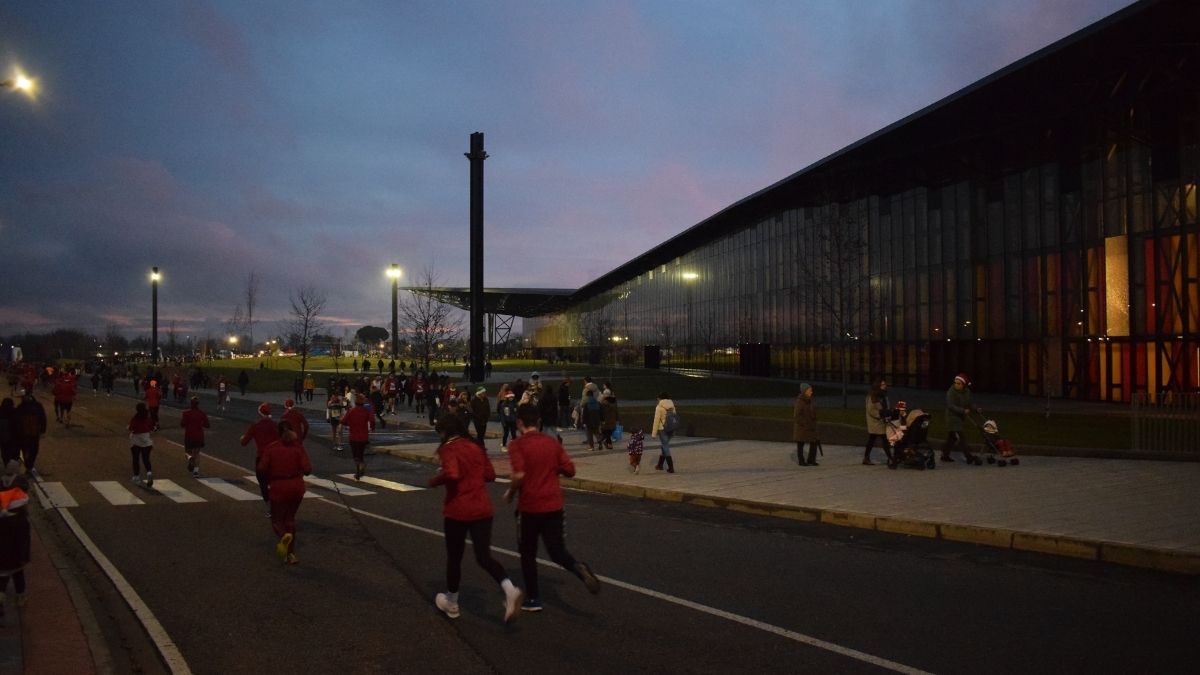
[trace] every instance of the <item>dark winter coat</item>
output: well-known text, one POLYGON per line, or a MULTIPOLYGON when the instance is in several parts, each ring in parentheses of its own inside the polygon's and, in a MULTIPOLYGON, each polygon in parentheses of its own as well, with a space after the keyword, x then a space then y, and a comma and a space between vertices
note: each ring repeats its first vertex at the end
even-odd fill
POLYGON ((818 440, 816 413, 816 406, 812 399, 798 396, 794 407, 792 441, 797 442, 814 442, 818 440))

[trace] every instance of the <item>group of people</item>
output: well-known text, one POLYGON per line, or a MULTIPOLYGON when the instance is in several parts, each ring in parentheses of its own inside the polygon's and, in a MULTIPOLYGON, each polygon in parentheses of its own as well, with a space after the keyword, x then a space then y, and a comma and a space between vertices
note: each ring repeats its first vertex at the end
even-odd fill
MULTIPOLYGON (((873 382, 865 399, 865 409, 867 437, 862 460, 863 465, 873 465, 871 454, 877 443, 884 452, 889 468, 895 468, 904 460, 895 449, 895 442, 902 437, 907 428, 911 411, 905 401, 898 401, 894 407, 889 403, 887 378, 879 378, 873 382)), ((939 461, 950 463, 955 461, 951 453, 959 451, 967 464, 980 464, 981 460, 972 453, 963 436, 968 415, 982 413, 982 408, 972 402, 969 376, 965 373, 957 373, 946 393, 945 408, 947 435, 941 449, 939 461)), ((797 459, 799 466, 818 466, 817 457, 820 446, 813 386, 802 382, 794 406, 792 440, 796 443, 797 459)))

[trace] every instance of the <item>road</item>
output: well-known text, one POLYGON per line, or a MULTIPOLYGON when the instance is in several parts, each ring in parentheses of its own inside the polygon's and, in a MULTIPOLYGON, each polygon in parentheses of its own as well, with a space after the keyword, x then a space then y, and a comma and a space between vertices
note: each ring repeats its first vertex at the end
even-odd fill
MULTIPOLYGON (((368 458, 368 476, 383 483, 353 482, 351 461, 330 451, 327 425, 315 419, 309 447, 315 478, 334 481, 312 486, 298 516, 298 566, 282 566, 273 553, 274 538, 252 478, 253 452, 236 441, 253 417, 254 402, 241 400, 212 423, 201 482, 186 474, 177 410, 163 408, 163 431, 155 436, 155 490, 131 484, 126 426, 134 400, 83 395, 76 405, 73 428, 52 424, 39 463, 44 485, 69 506, 61 509, 120 574, 162 630, 158 640, 177 649, 179 662, 198 674, 273 670, 319 672, 823 672, 1166 672, 1190 670, 1200 652, 1192 635, 1200 606, 1200 590, 1192 579, 1053 557, 573 491, 567 495, 568 547, 602 576, 606 588, 594 597, 573 576, 549 564, 540 569, 546 611, 503 625, 500 592, 467 554, 460 599, 462 618, 449 621, 430 602, 444 584, 444 544, 440 535, 442 490, 423 488, 435 469, 381 454, 368 458)), ((84 588, 115 671, 168 672, 131 611, 56 511, 37 515, 84 588)), ((520 586, 514 524, 494 485, 496 556, 520 586)), ((389 442, 401 442, 415 432, 389 432, 389 442)))

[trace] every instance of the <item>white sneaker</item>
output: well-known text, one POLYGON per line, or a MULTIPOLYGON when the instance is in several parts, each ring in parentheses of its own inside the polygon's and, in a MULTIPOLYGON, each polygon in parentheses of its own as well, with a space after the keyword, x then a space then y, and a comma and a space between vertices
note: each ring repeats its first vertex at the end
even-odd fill
POLYGON ((195 478, 199 478, 200 476, 200 471, 197 466, 197 468, 194 468, 192 472, 192 476, 195 478))
POLYGON ((514 586, 511 591, 505 590, 505 611, 504 620, 506 623, 516 618, 519 614, 520 609, 524 596, 523 592, 518 588, 514 586))
POLYGON ((507 453, 508 452, 506 444, 501 446, 501 450, 503 453, 507 453))
POLYGON ((149 470, 146 474, 146 478, 145 483, 146 487, 152 487, 153 481, 153 474, 149 470))
POLYGON ((135 484, 141 484, 142 480, 140 475, 133 475, 131 480, 135 484))
POLYGON ((446 593, 437 593, 435 597, 435 604, 437 608, 443 612, 450 618, 458 618, 460 614, 458 603, 451 603, 446 593))

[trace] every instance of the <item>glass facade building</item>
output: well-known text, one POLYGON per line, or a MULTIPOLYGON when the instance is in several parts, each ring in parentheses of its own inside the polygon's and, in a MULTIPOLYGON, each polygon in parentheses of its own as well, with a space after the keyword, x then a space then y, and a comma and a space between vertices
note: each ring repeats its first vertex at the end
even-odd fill
POLYGON ((1200 177, 1200 2, 1141 1, 750 196, 577 291, 568 310, 524 322, 537 350, 637 363, 653 350, 676 366, 735 371, 748 344, 769 345, 770 375, 838 382, 844 360, 856 382, 882 374, 895 384, 941 388, 959 371, 967 371, 982 391, 1127 402, 1134 392, 1193 391, 1200 387, 1200 244, 1196 187, 1200 177))

